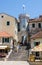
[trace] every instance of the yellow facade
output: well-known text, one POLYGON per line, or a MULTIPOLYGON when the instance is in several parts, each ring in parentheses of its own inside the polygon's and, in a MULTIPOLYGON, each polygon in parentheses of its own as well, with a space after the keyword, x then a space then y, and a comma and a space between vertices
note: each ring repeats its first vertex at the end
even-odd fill
POLYGON ((17 22, 16 18, 8 15, 6 14, 0 14, 0 32, 3 31, 4 31, 10 34, 13 38, 14 39, 17 41, 18 41, 17 30, 17 25, 16 27, 17 22), (7 25, 7 20, 9 23, 9 25, 7 25))
POLYGON ((35 39, 31 39, 31 48, 34 48, 34 42, 40 42, 42 45, 42 38, 39 38, 35 39))

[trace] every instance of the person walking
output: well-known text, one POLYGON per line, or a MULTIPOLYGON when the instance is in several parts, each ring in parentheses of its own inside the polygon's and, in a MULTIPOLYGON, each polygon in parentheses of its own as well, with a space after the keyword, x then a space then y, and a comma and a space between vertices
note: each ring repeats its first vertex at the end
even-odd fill
POLYGON ((13 41, 13 50, 14 48, 14 39, 13 41))
POLYGON ((11 50, 13 47, 13 43, 12 45, 13 41, 11 38, 11 50))

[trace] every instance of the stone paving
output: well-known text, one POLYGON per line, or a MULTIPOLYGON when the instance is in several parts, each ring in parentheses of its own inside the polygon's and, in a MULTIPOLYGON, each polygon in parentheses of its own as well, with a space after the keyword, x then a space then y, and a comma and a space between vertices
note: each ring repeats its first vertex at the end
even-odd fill
POLYGON ((22 46, 21 49, 19 49, 18 53, 13 50, 8 59, 6 60, 9 61, 27 61, 28 57, 28 53, 26 49, 25 51, 26 47, 27 46, 22 46))
POLYGON ((9 61, 11 62, 7 61, 2 62, 4 61, 0 62, 0 65, 31 65, 26 61, 9 61))
POLYGON ((42 62, 29 62, 30 65, 42 65, 42 62))

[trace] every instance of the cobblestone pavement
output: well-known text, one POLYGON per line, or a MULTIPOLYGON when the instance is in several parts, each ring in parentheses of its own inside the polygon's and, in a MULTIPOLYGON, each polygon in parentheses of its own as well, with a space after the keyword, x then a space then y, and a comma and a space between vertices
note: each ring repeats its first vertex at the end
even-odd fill
POLYGON ((19 49, 18 53, 13 51, 12 52, 7 60, 8 61, 27 61, 28 57, 28 53, 26 49, 25 51, 26 47, 27 46, 22 46, 21 49, 19 49))

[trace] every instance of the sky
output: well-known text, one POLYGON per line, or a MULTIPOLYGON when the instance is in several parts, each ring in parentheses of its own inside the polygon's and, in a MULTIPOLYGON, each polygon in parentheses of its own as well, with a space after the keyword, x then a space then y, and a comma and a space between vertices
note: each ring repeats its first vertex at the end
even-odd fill
POLYGON ((38 15, 42 15, 42 0, 0 0, 0 13, 4 13, 8 14, 17 18, 19 17, 19 14, 25 13, 31 16, 29 17, 31 18, 35 18, 40 16, 38 15), (23 9, 23 3, 25 6, 25 12, 23 9))

